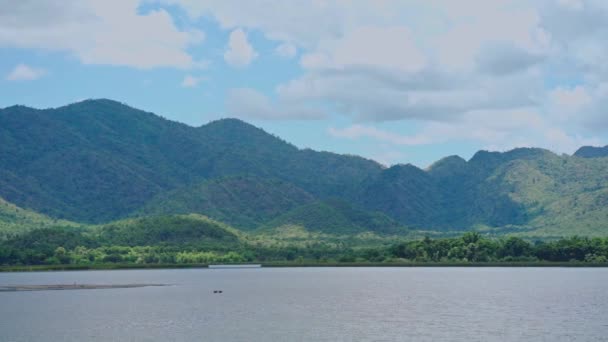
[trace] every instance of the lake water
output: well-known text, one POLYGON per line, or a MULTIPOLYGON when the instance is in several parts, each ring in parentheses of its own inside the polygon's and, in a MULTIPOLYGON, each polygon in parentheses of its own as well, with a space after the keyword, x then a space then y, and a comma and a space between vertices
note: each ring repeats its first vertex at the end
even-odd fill
POLYGON ((0 293, 0 341, 608 341, 608 269, 589 268, 263 268, 249 269, 130 270, 22 273, 0 273, 0 285, 19 284, 58 284, 85 283, 93 284, 170 283, 174 286, 118 289, 80 290, 0 293), (222 290, 223 294, 214 294, 213 290, 222 290))

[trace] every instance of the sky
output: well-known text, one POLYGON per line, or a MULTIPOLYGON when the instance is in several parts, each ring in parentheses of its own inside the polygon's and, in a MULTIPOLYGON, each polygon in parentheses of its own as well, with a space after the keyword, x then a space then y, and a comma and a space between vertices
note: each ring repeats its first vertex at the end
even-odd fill
POLYGON ((364 156, 386 165, 411 163, 424 168, 444 156, 457 155, 469 159, 478 149, 503 151, 518 147, 539 147, 570 154, 583 145, 607 145, 608 141, 608 1, 602 0, 458 0, 397 0, 357 1, 335 0, 251 1, 219 0, 0 0, 0 108, 18 104, 39 108, 57 107, 90 98, 110 98, 196 127, 223 117, 238 117, 303 148, 364 156))

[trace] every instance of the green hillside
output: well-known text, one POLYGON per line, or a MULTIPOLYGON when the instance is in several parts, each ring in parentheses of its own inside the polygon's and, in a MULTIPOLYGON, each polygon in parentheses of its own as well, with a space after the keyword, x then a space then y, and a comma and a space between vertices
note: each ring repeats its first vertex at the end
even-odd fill
POLYGON ((365 207, 381 211, 403 223, 419 229, 448 230, 489 229, 498 234, 511 233, 537 237, 555 237, 573 235, 605 236, 608 232, 605 222, 608 217, 606 194, 608 190, 608 158, 582 158, 563 155, 559 156, 549 151, 540 149, 522 148, 503 153, 480 151, 468 162, 458 157, 450 157, 440 160, 425 171, 410 165, 398 165, 386 170, 378 177, 367 183, 359 197, 365 207))
POLYGON ((203 215, 243 230, 254 231, 261 227, 302 226, 307 230, 330 234, 401 233, 401 227, 447 235, 475 228, 495 234, 517 234, 535 237, 554 237, 574 235, 602 236, 608 234, 606 196, 608 180, 608 158, 603 158, 606 148, 583 147, 573 156, 557 155, 545 149, 521 148, 506 152, 479 151, 468 161, 456 156, 445 157, 424 170, 411 165, 397 165, 387 168, 364 158, 298 148, 258 128, 237 119, 223 119, 195 128, 109 100, 88 100, 58 108, 41 110, 16 105, 0 111, 0 196, 17 207, 0 202, 0 231, 15 232, 53 225, 54 218, 89 224, 101 224, 122 219, 193 213, 203 215))
POLYGON ((548 236, 557 237, 577 234, 584 236, 605 236, 608 231, 608 158, 598 158, 586 159, 550 154, 541 159, 515 161, 501 168, 494 177, 500 180, 509 191, 509 196, 515 201, 522 204, 527 210, 530 218, 523 226, 527 231, 526 235, 544 237, 548 236))
POLYGON ((329 201, 319 201, 304 205, 294 209, 265 224, 261 230, 275 229, 279 230, 283 227, 300 226, 308 231, 339 235, 356 234, 364 232, 373 232, 381 234, 403 234, 407 232, 407 229, 383 213, 365 211, 346 202, 338 200, 331 200, 329 201))
POLYGON ((133 246, 172 245, 184 246, 191 245, 205 245, 212 246, 219 244, 228 247, 238 242, 239 238, 236 231, 228 226, 200 215, 185 215, 156 216, 119 221, 98 227, 96 236, 102 245, 133 246))
POLYGON ((89 100, 58 108, 39 110, 21 106, 14 106, 0 110, 0 173, 0 196, 15 204, 55 217, 77 221, 99 223, 127 217, 141 209, 152 198, 166 192, 215 178, 243 175, 286 181, 320 198, 350 194, 360 181, 382 171, 379 164, 362 158, 308 150, 301 150, 255 127, 236 119, 224 119, 196 128, 169 121, 150 113, 138 110, 112 100, 89 100))
POLYGON ((216 179, 176 189, 158 196, 146 204, 138 213, 140 215, 177 214, 200 213, 238 228, 249 230, 253 229, 296 207, 313 201, 315 197, 290 183, 278 180, 269 180, 250 177, 239 176, 216 179))
POLYGON ((0 240, 10 235, 19 234, 35 229, 46 228, 57 225, 77 225, 67 221, 53 219, 41 214, 21 208, 0 198, 0 240))
POLYGON ((235 252, 243 248, 243 240, 239 232, 228 226, 199 215, 171 215, 118 221, 109 224, 95 227, 80 228, 60 226, 32 230, 0 242, 0 265, 22 263, 29 265, 75 263, 80 264, 103 263, 132 263, 136 264, 190 262, 197 263, 212 262, 227 262, 244 261, 243 257, 235 252))
POLYGON ((600 147, 586 146, 584 146, 580 148, 574 153, 574 157, 575 156, 586 158, 595 158, 608 157, 608 146, 600 147))
POLYGON ((424 171, 412 165, 397 165, 383 171, 378 177, 369 179, 361 185, 358 196, 355 197, 361 207, 385 213, 394 219, 404 224, 417 227, 435 227, 434 216, 439 207, 440 192, 432 178, 424 171))

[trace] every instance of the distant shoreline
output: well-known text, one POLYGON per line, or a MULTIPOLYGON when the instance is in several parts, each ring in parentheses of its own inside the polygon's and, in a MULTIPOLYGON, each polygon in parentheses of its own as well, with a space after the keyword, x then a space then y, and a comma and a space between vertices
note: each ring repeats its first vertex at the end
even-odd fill
MULTIPOLYGON (((532 268, 541 267, 586 267, 590 268, 603 267, 608 267, 608 263, 568 262, 456 262, 420 262, 398 263, 353 263, 343 262, 329 263, 295 262, 273 262, 269 263, 259 263, 263 268, 316 267, 528 267, 532 268)), ((209 269, 209 264, 86 264, 82 265, 30 265, 0 266, 0 272, 29 272, 52 271, 107 270, 150 269, 209 269)))
POLYGON ((0 292, 4 292, 43 291, 72 290, 80 290, 103 289, 135 288, 146 287, 152 287, 169 286, 166 284, 98 284, 75 284, 63 284, 41 285, 0 285, 0 292))

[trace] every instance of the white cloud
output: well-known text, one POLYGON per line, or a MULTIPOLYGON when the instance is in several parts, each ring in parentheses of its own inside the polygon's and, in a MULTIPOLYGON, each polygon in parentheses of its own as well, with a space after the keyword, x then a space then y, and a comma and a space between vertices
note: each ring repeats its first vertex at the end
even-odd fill
POLYGON ((258 55, 257 53, 249 42, 246 33, 241 29, 235 29, 230 34, 226 52, 225 51, 224 57, 225 61, 230 65, 237 67, 244 67, 250 64, 258 55))
POLYGON ((416 119, 439 121, 459 120, 467 111, 514 108, 538 103, 543 84, 538 65, 544 61, 551 48, 551 38, 540 25, 540 17, 533 7, 522 1, 516 2, 502 0, 491 3, 481 1, 443 2, 413 1, 406 3, 390 0, 380 2, 354 1, 306 1, 285 3, 216 1, 165 0, 180 5, 193 17, 212 16, 225 28, 241 32, 241 28, 260 31, 286 51, 291 44, 302 51, 300 62, 305 71, 304 75, 279 85, 276 94, 279 102, 296 103, 301 107, 309 103, 325 102, 329 111, 351 116, 356 120, 373 121, 416 119))
POLYGON ((7 80, 12 81, 27 81, 36 80, 42 77, 47 73, 45 69, 31 67, 27 65, 23 64, 18 64, 6 77, 7 80))
POLYGON ((481 144, 482 149, 505 151, 517 147, 541 147, 559 152, 572 153, 582 145, 600 145, 600 139, 569 133, 545 119, 537 110, 539 108, 522 108, 513 110, 476 111, 467 113, 460 121, 451 123, 443 122, 433 122, 424 124, 417 133, 406 135, 380 129, 372 125, 365 125, 357 124, 342 128, 329 128, 328 132, 332 137, 350 139, 366 139, 395 146, 414 146, 429 145, 450 142, 476 142, 481 144))
POLYGON ((204 38, 203 32, 194 29, 180 30, 176 28, 169 13, 161 9, 139 14, 139 0, 106 1, 96 0, 67 0, 59 2, 50 0, 25 0, 16 2, 0 2, 0 46, 68 51, 72 53, 84 64, 102 64, 127 66, 145 69, 160 67, 171 67, 187 69, 205 66, 204 62, 194 59, 187 51, 187 47, 201 42, 204 38))
POLYGON ((181 86, 184 87, 188 88, 197 87, 201 81, 203 81, 207 78, 203 77, 197 77, 190 75, 186 75, 182 81, 181 86))
POLYGON ((370 156, 372 159, 383 165, 387 167, 400 163, 406 160, 407 155, 403 152, 389 149, 390 150, 382 150, 378 152, 372 152, 370 156))
POLYGON ((289 43, 281 43, 275 50, 278 55, 285 58, 292 58, 296 56, 297 52, 297 48, 293 44, 289 43))
MULTIPOLYGON (((601 0, 575 0, 543 1, 511 0, 412 1, 321 0, 276 2, 271 0, 141 0, 147 2, 179 5, 191 18, 210 17, 230 34, 224 57, 228 64, 243 67, 248 65, 258 56, 245 31, 263 35, 276 46, 275 53, 288 59, 298 56, 302 74, 277 85, 274 93, 263 94, 247 87, 231 90, 226 101, 229 112, 239 116, 270 119, 317 118, 338 115, 352 121, 352 128, 335 129, 334 134, 375 140, 388 144, 404 145, 464 140, 498 148, 509 146, 533 144, 569 151, 575 144, 592 141, 599 132, 608 128, 608 65, 605 61, 608 51, 608 4, 601 0), (392 120, 417 120, 422 128, 412 135, 402 136, 393 132, 377 132, 376 123, 392 120)), ((160 9, 138 13, 138 0, 103 2, 97 0, 31 1, 0 5, 0 46, 31 47, 71 51, 85 63, 101 63, 136 66, 142 68, 169 66, 187 69, 202 66, 187 48, 203 40, 202 32, 187 28, 176 28, 167 11, 160 9), (40 10, 31 12, 32 4, 40 10)))
POLYGON ((321 110, 309 107, 305 107, 294 104, 272 102, 267 96, 251 88, 236 88, 230 90, 226 102, 227 111, 229 115, 236 117, 255 119, 273 120, 280 119, 297 119, 301 120, 320 119, 325 117, 325 113, 321 110))
POLYGON ((584 4, 582 0, 558 0, 558 4, 563 7, 575 10, 581 10, 584 8, 584 4))
POLYGON ((606 108, 608 108, 608 82, 602 82, 602 83, 590 85, 578 85, 570 88, 566 87, 558 87, 549 92, 545 106, 552 119, 572 129, 580 128, 584 128, 589 131, 604 131, 608 126, 608 118, 606 115, 606 108))
MULTIPOLYGON (((340 30, 346 16, 348 16, 349 6, 348 2, 320 1, 285 1, 263 0, 250 1, 228 0, 207 1, 195 0, 157 0, 151 2, 159 2, 167 4, 180 5, 191 17, 198 18, 204 16, 211 16, 216 19, 223 29, 231 29, 246 28, 260 30, 270 39, 285 42, 290 42, 298 46, 304 46, 309 48, 317 44, 318 40, 324 36, 331 35, 340 30)), ((353 8, 358 11, 360 6, 353 4, 353 8)))
POLYGON ((395 26, 391 27, 370 27, 358 27, 316 54, 323 53, 328 57, 322 60, 327 63, 307 64, 312 68, 335 68, 339 69, 347 67, 369 67, 407 72, 414 72, 423 69, 427 63, 426 58, 416 45, 410 30, 406 27, 395 26))
POLYGON ((375 127, 358 124, 356 124, 345 128, 339 129, 332 127, 329 128, 328 132, 331 136, 335 137, 351 139, 371 138, 381 142, 385 142, 396 145, 423 145, 431 143, 433 141, 431 137, 419 135, 402 135, 379 129, 375 127))

